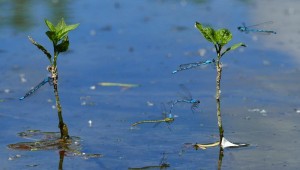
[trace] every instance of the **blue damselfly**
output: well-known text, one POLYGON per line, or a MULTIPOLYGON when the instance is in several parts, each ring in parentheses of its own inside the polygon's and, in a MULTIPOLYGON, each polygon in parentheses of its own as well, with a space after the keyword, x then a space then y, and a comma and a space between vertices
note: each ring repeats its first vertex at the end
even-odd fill
POLYGON ((35 92, 41 87, 47 83, 50 83, 48 84, 53 85, 53 78, 49 77, 46 78, 36 86, 25 94, 24 96, 19 98, 19 100, 22 100, 31 95, 35 92))
POLYGON ((258 32, 270 34, 276 34, 276 32, 271 30, 258 29, 252 28, 254 27, 266 24, 270 24, 274 23, 271 21, 267 21, 269 22, 265 22, 249 26, 246 26, 245 23, 241 24, 243 25, 236 28, 239 30, 239 31, 247 33, 252 32, 258 32))
POLYGON ((214 58, 213 60, 209 60, 197 62, 192 63, 182 64, 178 67, 180 68, 172 72, 174 74, 180 71, 186 70, 194 68, 201 66, 206 65, 213 63, 215 63, 215 62, 214 58))
POLYGON ((193 113, 199 106, 200 102, 200 100, 194 99, 193 98, 191 94, 187 88, 182 84, 180 86, 182 93, 181 92, 182 99, 179 99, 172 101, 171 106, 169 113, 171 114, 174 106, 178 103, 186 103, 191 104, 191 109, 193 113))

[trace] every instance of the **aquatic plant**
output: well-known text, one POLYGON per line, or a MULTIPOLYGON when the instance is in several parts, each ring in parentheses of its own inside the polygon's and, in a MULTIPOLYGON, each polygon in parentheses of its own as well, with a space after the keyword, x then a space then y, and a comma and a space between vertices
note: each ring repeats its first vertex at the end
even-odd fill
POLYGON ((40 50, 45 54, 48 59, 50 64, 47 69, 50 72, 51 76, 47 78, 32 90, 27 93, 24 97, 20 98, 20 100, 21 100, 33 93, 36 90, 44 84, 48 82, 53 86, 56 103, 57 112, 58 112, 59 123, 58 128, 59 126, 61 136, 60 138, 64 140, 68 139, 69 137, 68 128, 66 124, 64 123, 62 113, 62 107, 61 107, 59 95, 58 90, 58 70, 57 63, 58 55, 63 52, 67 52, 69 45, 69 40, 68 35, 69 31, 73 30, 77 28, 79 24, 66 25, 63 18, 62 18, 55 27, 49 20, 45 19, 45 23, 49 29, 50 30, 46 31, 46 34, 52 43, 53 45, 53 57, 47 49, 38 43, 29 36, 28 37, 32 44, 33 44, 40 50))
POLYGON ((221 146, 224 135, 224 131, 222 123, 220 98, 221 88, 222 67, 221 58, 228 52, 236 49, 242 46, 242 47, 246 47, 246 45, 242 43, 237 43, 226 49, 224 51, 223 48, 227 43, 231 41, 232 37, 232 36, 231 32, 227 29, 224 28, 216 30, 210 27, 205 27, 200 24, 201 23, 195 22, 195 26, 201 33, 205 39, 213 44, 217 54, 216 58, 214 59, 215 61, 216 69, 217 73, 216 78, 216 92, 215 99, 216 97, 217 115, 218 123, 220 140, 219 143, 221 146))

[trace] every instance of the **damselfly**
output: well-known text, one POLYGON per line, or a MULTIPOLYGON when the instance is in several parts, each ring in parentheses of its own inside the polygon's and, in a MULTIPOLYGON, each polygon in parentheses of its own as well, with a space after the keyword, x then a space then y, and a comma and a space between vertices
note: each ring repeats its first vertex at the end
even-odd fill
POLYGON ((53 85, 53 78, 49 77, 46 78, 36 86, 25 94, 24 96, 19 98, 19 100, 22 100, 31 95, 35 92, 41 87, 47 83, 50 83, 48 84, 53 85))
POLYGON ((162 158, 160 163, 159 165, 147 166, 136 168, 128 168, 128 170, 137 170, 152 169, 165 169, 171 166, 169 165, 171 164, 167 163, 167 158, 165 157, 165 153, 163 153, 163 158, 162 158))
POLYGON ((183 93, 182 95, 181 93, 182 99, 177 99, 179 100, 172 101, 171 106, 169 113, 170 115, 172 112, 172 110, 174 106, 178 103, 187 103, 191 104, 191 109, 193 112, 199 107, 200 101, 201 100, 193 99, 191 94, 187 88, 182 84, 180 86, 181 90, 183 93))
POLYGON ((213 63, 215 63, 215 62, 214 58, 213 60, 209 60, 192 63, 182 64, 179 66, 179 69, 172 72, 174 74, 180 71, 186 70, 194 68, 205 65, 213 63))
POLYGON ((270 24, 274 23, 271 21, 267 21, 269 22, 265 22, 249 26, 246 26, 245 23, 241 24, 243 25, 236 28, 239 30, 239 31, 247 33, 252 32, 259 32, 271 34, 272 32, 272 34, 276 34, 276 32, 271 30, 267 30, 259 29, 251 28, 254 27, 266 24, 270 24))
POLYGON ((174 118, 172 114, 170 113, 168 114, 166 110, 164 105, 163 104, 161 105, 163 112, 162 110, 163 119, 155 120, 147 120, 139 121, 131 125, 131 126, 135 126, 139 124, 148 123, 159 123, 164 122, 168 123, 168 124, 173 122, 174 120, 174 118))

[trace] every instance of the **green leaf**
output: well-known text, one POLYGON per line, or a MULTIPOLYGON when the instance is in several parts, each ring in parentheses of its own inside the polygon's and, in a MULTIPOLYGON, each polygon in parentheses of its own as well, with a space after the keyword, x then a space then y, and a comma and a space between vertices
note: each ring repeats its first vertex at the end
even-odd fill
POLYGON ((237 49, 237 48, 242 46, 243 47, 248 47, 243 43, 238 43, 236 44, 235 44, 228 48, 223 52, 221 56, 223 56, 226 52, 237 49))
POLYGON ((68 50, 69 44, 68 36, 65 36, 64 40, 58 45, 57 44, 56 48, 59 53, 61 52, 64 52, 68 50))
POLYGON ((239 43, 235 44, 230 47, 229 46, 229 50, 233 50, 237 49, 237 48, 242 46, 243 47, 248 47, 243 43, 239 43))
POLYGON ((43 46, 39 44, 35 41, 29 36, 28 37, 29 39, 32 43, 33 44, 45 54, 51 63, 51 60, 52 56, 51 55, 43 46))
POLYGON ((47 31, 46 34, 51 41, 55 44, 57 44, 59 40, 58 41, 57 36, 55 32, 53 31, 47 31))
POLYGON ((50 31, 56 32, 54 31, 56 30, 54 26, 49 20, 45 19, 45 22, 50 31))
POLYGON ((206 40, 212 42, 214 44, 218 43, 217 42, 215 38, 215 30, 213 28, 209 27, 203 27, 200 23, 196 22, 195 25, 195 27, 199 30, 206 40))
POLYGON ((58 31, 64 28, 65 26, 66 28, 66 25, 63 18, 61 18, 61 19, 58 23, 55 28, 56 28, 57 32, 58 31))
POLYGON ((232 36, 231 32, 227 29, 222 28, 224 29, 220 29, 215 32, 215 37, 217 44, 221 45, 222 46, 223 46, 229 42, 230 40, 231 42, 232 36))
POLYGON ((50 39, 56 46, 58 42, 65 38, 66 35, 67 37, 68 32, 75 29, 80 25, 78 24, 66 25, 66 24, 63 18, 62 18, 54 28, 54 26, 51 22, 46 19, 45 18, 45 22, 49 29, 46 33, 49 39, 50 39))
POLYGON ((69 31, 76 29, 79 25, 80 24, 72 24, 74 25, 70 25, 66 26, 57 32, 57 38, 60 40, 65 36, 67 35, 69 31))

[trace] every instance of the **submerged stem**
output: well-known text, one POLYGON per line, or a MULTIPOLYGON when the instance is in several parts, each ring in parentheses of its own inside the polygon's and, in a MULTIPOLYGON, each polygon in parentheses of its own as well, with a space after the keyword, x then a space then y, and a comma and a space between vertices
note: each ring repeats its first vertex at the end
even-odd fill
POLYGON ((223 148, 221 146, 219 152, 218 166, 218 170, 221 170, 222 166, 222 162, 224 154, 223 152, 224 152, 223 148))

